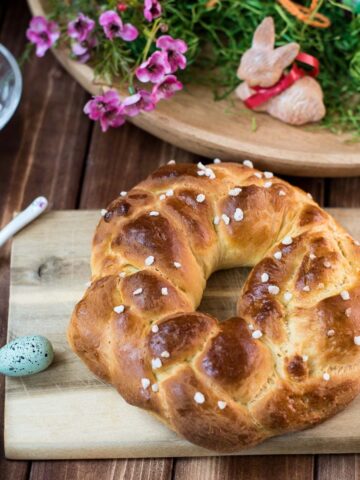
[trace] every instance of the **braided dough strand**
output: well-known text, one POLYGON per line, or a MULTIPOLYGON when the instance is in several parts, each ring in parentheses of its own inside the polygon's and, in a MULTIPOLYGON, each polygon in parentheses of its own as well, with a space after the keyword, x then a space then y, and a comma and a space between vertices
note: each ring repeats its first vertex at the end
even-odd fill
POLYGON ((112 384, 129 403, 148 410, 190 441, 208 449, 231 452, 256 444, 271 436, 302 429, 324 420, 346 406, 359 393, 360 325, 360 247, 333 219, 302 191, 273 176, 270 172, 261 173, 248 166, 222 163, 210 166, 181 164, 162 167, 124 196, 112 201, 98 226, 93 241, 92 268, 92 284, 74 310, 68 332, 70 345, 94 373, 112 384), (207 314, 196 312, 209 276, 216 270, 242 266, 254 267, 240 293, 236 316, 221 323, 207 314))

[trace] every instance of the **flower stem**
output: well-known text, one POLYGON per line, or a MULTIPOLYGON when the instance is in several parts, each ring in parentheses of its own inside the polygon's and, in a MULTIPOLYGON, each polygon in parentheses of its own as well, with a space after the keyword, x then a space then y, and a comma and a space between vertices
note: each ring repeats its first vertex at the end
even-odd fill
POLYGON ((160 25, 161 19, 159 18, 155 20, 151 30, 149 34, 148 35, 147 41, 143 52, 142 61, 143 62, 145 61, 147 57, 152 44, 153 43, 158 30, 160 25))

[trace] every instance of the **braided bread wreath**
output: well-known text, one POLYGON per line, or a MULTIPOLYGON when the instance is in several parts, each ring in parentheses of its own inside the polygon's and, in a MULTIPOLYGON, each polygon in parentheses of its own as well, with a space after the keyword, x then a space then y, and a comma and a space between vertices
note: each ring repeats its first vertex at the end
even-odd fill
POLYGON ((128 193, 124 192, 110 204, 98 226, 93 241, 92 266, 93 279, 91 285, 75 309, 68 332, 69 341, 73 349, 95 374, 114 385, 127 402, 150 411, 191 442, 212 450, 231 452, 256 444, 271 436, 302 429, 322 421, 339 411, 358 394, 360 387, 360 247, 341 227, 304 192, 273 176, 270 172, 261 173, 253 168, 251 162, 245 161, 245 165, 216 163, 212 166, 171 163, 160 168, 128 193), (195 311, 201 299, 207 279, 215 270, 241 266, 254 266, 240 294, 236 316, 220 323, 209 315, 195 311))

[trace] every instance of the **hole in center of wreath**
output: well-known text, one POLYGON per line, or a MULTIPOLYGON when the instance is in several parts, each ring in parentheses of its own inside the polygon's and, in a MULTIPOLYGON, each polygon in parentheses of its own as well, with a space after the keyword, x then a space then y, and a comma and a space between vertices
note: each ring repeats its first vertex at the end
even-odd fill
POLYGON ((236 315, 236 309, 241 289, 245 282, 251 270, 252 269, 243 267, 217 271, 212 274, 208 280, 198 311, 209 314, 221 321, 225 320, 236 315))

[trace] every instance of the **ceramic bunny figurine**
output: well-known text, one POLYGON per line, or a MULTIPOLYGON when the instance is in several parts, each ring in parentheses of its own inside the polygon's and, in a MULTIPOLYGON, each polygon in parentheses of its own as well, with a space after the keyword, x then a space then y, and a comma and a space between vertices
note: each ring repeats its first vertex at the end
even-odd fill
MULTIPOLYGON (((255 31, 251 48, 245 52, 241 59, 240 65, 236 74, 243 81, 236 90, 236 94, 241 100, 245 100, 256 92, 251 87, 257 86, 264 87, 271 87, 279 81, 285 68, 292 64, 301 49, 297 43, 293 43, 274 49, 275 37, 275 30, 273 17, 266 17, 255 31)), ((310 76, 304 76, 284 91, 256 108, 256 111, 265 111, 274 117, 292 125, 301 125, 311 122, 317 122, 325 116, 325 109, 322 90, 318 82, 310 76)))

